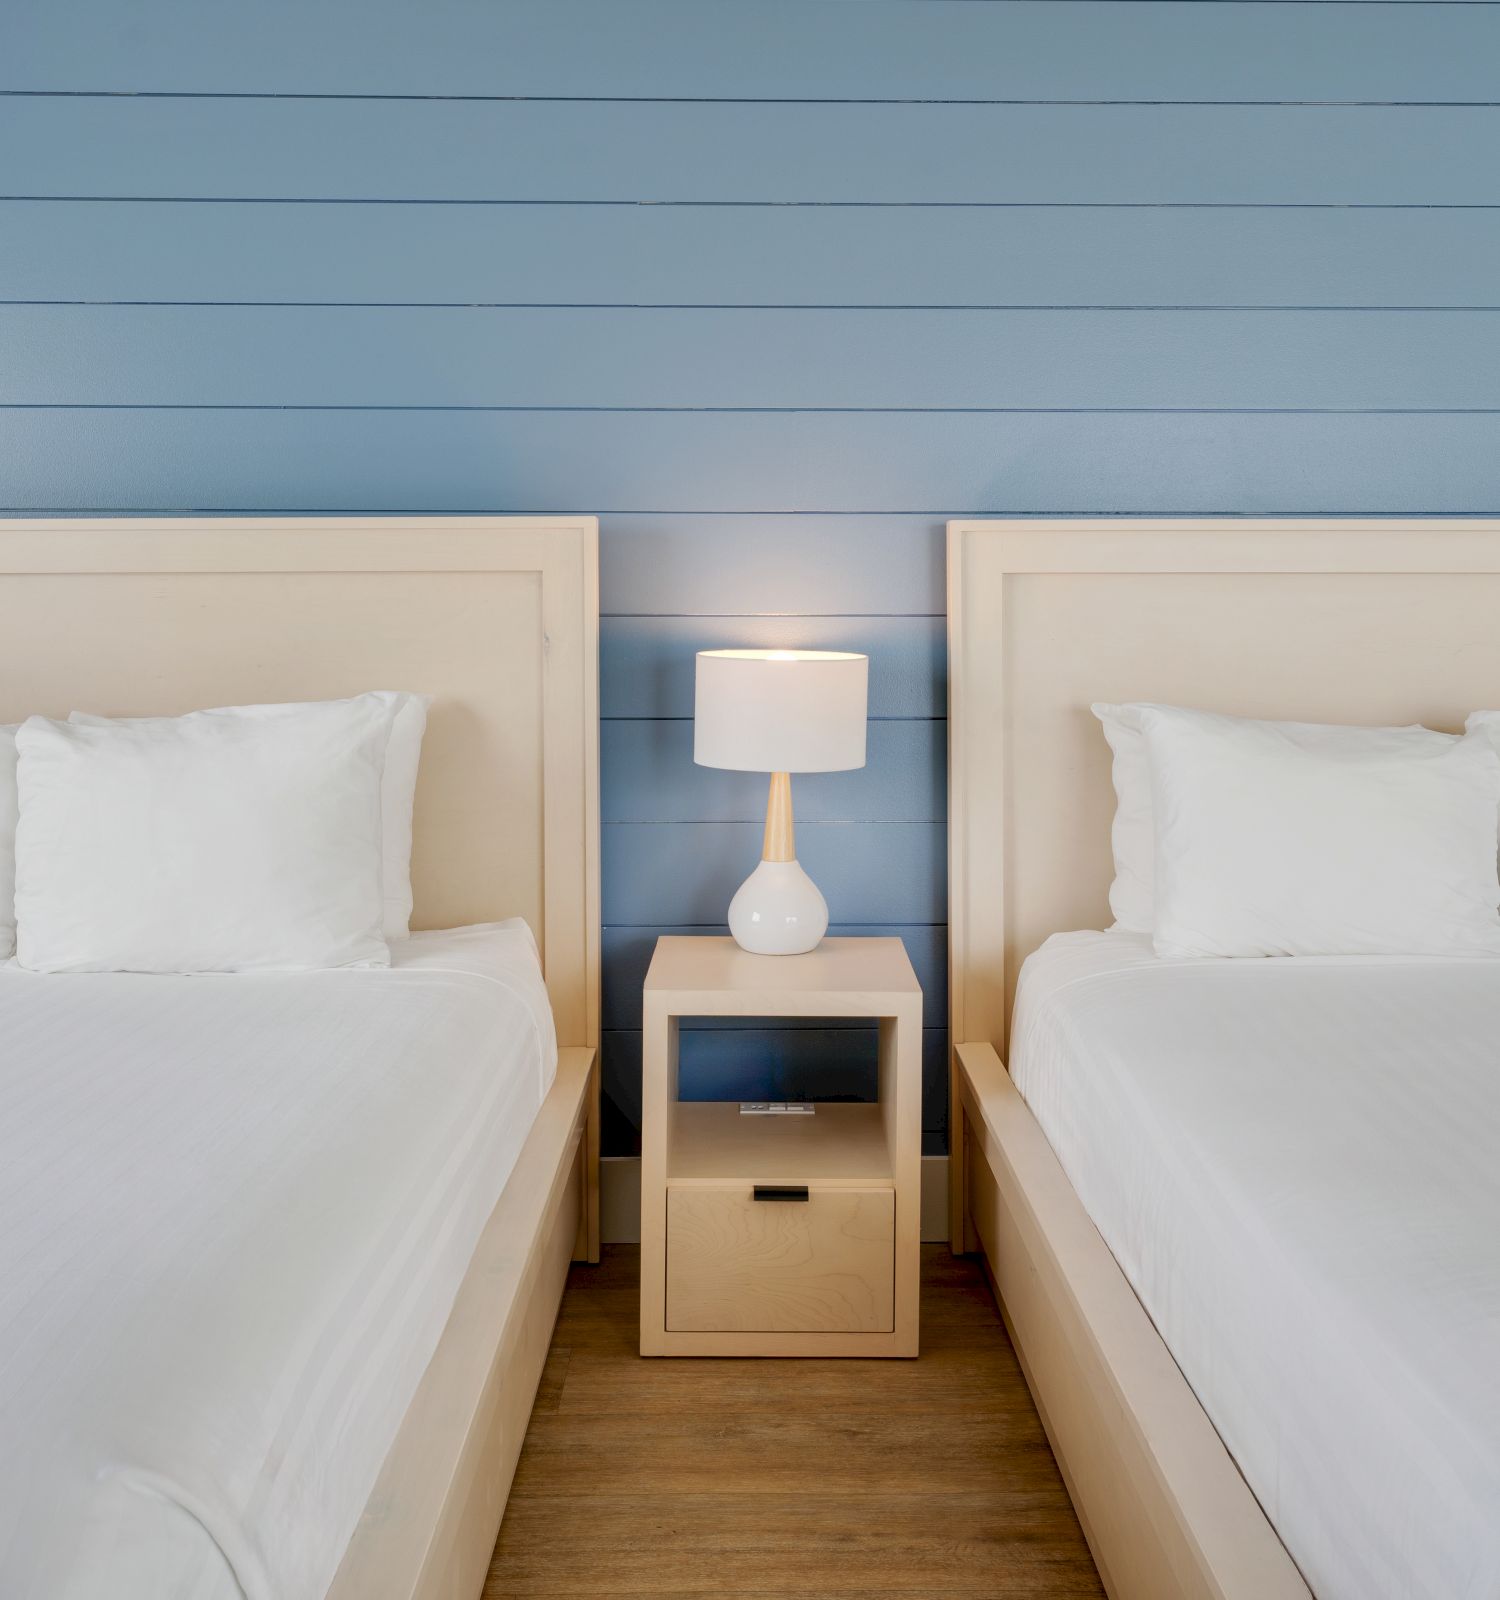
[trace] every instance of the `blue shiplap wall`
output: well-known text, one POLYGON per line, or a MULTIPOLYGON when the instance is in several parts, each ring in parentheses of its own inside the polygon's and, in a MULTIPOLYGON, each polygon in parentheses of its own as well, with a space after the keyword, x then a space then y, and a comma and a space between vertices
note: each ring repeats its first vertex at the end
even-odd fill
MULTIPOLYGON (((1237 3, 1233 0, 411 0, 18 0, 0 10, 0 498, 10 511, 597 510, 603 517, 606 1008, 610 1146, 628 1150, 638 1109, 639 979, 657 931, 713 924, 757 850, 760 784, 690 764, 691 656, 703 644, 776 643, 865 647, 873 655, 871 761, 865 772, 799 780, 800 847, 843 923, 902 933, 929 989, 929 1142, 942 1141, 944 939, 942 521, 954 513, 1496 513, 1500 498, 1500 11, 1489 3, 1237 3)), ((696 1081, 739 1091, 857 1090, 868 1040, 858 1029, 767 1034, 718 1027, 691 1041, 696 1081)))

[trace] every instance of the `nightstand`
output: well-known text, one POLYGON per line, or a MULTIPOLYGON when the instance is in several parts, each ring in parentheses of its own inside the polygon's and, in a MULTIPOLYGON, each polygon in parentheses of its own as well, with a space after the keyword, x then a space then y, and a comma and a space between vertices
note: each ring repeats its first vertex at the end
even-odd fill
POLYGON ((728 937, 660 938, 644 986, 641 1272, 641 1354, 646 1355, 801 1356, 915 1356, 918 1352, 922 994, 902 943, 896 938, 828 938, 806 955, 770 956, 747 953, 728 937), (877 1103, 818 1103, 812 1116, 742 1115, 738 1102, 684 1102, 678 1098, 678 1033, 682 1018, 868 1018, 879 1022, 877 1103))

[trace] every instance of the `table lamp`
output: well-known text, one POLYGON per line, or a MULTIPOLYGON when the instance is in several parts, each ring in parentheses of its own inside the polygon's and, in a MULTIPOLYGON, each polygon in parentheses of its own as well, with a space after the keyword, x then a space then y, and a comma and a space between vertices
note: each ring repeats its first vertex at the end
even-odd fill
POLYGON ((731 900, 727 919, 734 938, 747 951, 778 956, 814 950, 826 931, 829 916, 825 899, 795 858, 791 773, 848 770, 865 765, 868 657, 854 653, 798 650, 725 649, 697 653, 694 762, 716 768, 770 773, 762 860, 731 900))

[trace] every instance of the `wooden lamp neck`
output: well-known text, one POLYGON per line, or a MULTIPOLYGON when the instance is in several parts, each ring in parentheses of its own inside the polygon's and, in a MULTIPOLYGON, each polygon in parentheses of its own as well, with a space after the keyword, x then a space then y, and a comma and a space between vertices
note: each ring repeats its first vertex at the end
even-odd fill
POLYGON ((762 859, 773 862, 788 862, 796 859, 790 773, 785 772, 771 773, 765 826, 762 859))

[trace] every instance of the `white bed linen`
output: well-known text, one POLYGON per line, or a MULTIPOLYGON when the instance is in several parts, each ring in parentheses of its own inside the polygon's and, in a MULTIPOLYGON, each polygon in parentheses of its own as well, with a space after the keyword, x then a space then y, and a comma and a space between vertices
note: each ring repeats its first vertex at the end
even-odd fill
POLYGON ((1122 932, 1057 935, 1022 970, 1012 1045, 1011 1073, 1099 1229, 1318 1600, 1495 1600, 1500 1594, 1500 970, 1487 961, 1310 958, 1262 960, 1157 960, 1145 935, 1122 932))
POLYGON ((446 1320, 466 1267, 556 1071, 556 1038, 532 938, 520 921, 394 940, 392 969, 192 976, 40 975, 0 966, 0 1595, 6 1600, 312 1600, 324 1594, 446 1320))

